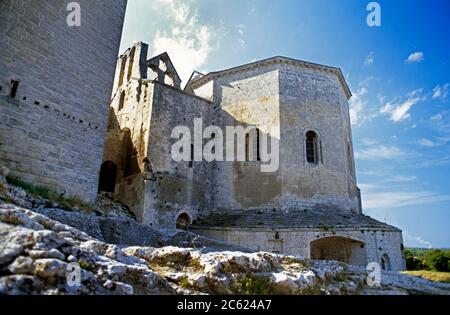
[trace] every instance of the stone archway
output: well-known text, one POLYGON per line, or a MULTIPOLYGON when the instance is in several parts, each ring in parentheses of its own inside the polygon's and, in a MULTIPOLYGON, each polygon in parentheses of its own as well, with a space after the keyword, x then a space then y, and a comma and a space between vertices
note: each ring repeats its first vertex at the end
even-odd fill
POLYGON ((115 193, 115 188, 117 176, 117 166, 114 162, 110 161, 105 161, 101 166, 98 191, 101 192, 115 193))
POLYGON ((356 265, 365 265, 367 262, 367 251, 363 242, 343 237, 326 237, 315 240, 310 243, 310 255, 311 259, 320 260, 334 260, 356 265))
POLYGON ((178 215, 176 223, 176 228, 179 229, 184 230, 188 230, 189 226, 191 223, 191 218, 188 213, 184 212, 183 212, 178 215))

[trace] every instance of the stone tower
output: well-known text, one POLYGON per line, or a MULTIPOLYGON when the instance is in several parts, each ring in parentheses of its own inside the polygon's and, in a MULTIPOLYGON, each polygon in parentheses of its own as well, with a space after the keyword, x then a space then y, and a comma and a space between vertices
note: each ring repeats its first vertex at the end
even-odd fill
POLYGON ((98 175, 101 164, 110 98, 116 62, 121 36, 127 0, 103 1, 79 0, 81 12, 80 26, 69 26, 67 22, 68 11, 67 6, 70 1, 62 0, 40 1, 14 0, 1 0, 0 8, 0 157, 14 174, 34 183, 49 186, 71 195, 78 195, 90 201, 95 199, 98 187, 98 175))

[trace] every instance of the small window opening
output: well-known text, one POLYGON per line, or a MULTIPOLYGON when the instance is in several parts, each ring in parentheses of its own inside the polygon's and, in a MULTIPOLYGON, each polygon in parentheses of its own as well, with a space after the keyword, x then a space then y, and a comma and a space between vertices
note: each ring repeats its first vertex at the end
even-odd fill
POLYGON ((192 143, 191 146, 190 155, 189 168, 193 168, 194 154, 194 146, 192 143))
POLYGON ((19 81, 13 80, 11 80, 12 87, 11 88, 10 96, 11 98, 15 98, 16 96, 19 85, 19 81))
POLYGON ((308 163, 317 164, 318 162, 318 147, 317 136, 313 131, 309 131, 306 135, 306 158, 308 163))
POLYGON ((125 91, 122 91, 121 95, 120 96, 119 105, 118 109, 119 111, 123 109, 125 100, 125 91))

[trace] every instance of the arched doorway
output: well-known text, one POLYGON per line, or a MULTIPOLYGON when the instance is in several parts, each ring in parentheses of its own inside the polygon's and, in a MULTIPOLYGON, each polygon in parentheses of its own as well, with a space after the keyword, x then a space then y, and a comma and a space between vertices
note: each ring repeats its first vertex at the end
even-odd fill
POLYGON ((187 213, 183 212, 178 217, 176 223, 176 228, 178 229, 187 230, 191 221, 190 217, 187 213))
POLYGON ((385 255, 382 255, 381 260, 381 269, 384 270, 391 270, 390 258, 389 257, 387 254, 383 254, 385 255))
POLYGON ((367 253, 363 242, 343 237, 326 237, 315 240, 310 243, 310 255, 311 259, 320 260, 335 260, 350 264, 361 265, 365 265, 367 262, 367 253))
POLYGON ((117 166, 114 162, 110 161, 105 161, 101 166, 98 191, 101 192, 105 192, 114 193, 115 191, 115 187, 117 175, 117 166))

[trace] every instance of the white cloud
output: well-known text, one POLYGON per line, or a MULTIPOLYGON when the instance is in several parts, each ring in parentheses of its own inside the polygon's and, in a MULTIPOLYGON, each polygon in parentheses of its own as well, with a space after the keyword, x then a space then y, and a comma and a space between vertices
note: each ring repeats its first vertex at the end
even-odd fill
POLYGON ((425 247, 429 249, 433 248, 432 243, 425 240, 422 237, 418 236, 414 236, 405 231, 403 231, 403 235, 406 241, 412 242, 414 245, 412 246, 421 247, 425 247))
POLYGON ((409 55, 408 58, 404 61, 407 63, 417 63, 423 60, 424 59, 424 55, 423 52, 418 51, 409 55))
POLYGON ((395 159, 406 155, 407 154, 397 147, 394 146, 376 145, 361 150, 355 151, 355 158, 362 160, 370 160, 391 159, 395 159))
POLYGON ((448 95, 450 83, 447 83, 442 86, 438 85, 433 89, 433 93, 432 98, 435 99, 441 98, 442 99, 446 99, 448 95))
POLYGON ((373 65, 375 62, 375 53, 372 51, 371 51, 366 58, 364 64, 368 66, 373 65))
POLYGON ((361 118, 361 114, 363 110, 367 103, 367 101, 363 98, 367 93, 367 88, 363 87, 357 90, 353 95, 349 102, 349 107, 351 123, 355 125, 359 125, 360 124, 362 120, 361 118))
POLYGON ((246 27, 246 25, 244 24, 237 24, 239 25, 235 25, 235 27, 237 30, 238 36, 238 40, 237 38, 240 47, 243 48, 245 47, 246 42, 244 38, 246 27))
MULTIPOLYGON (((215 36, 214 30, 209 26, 199 22, 197 11, 193 7, 193 1, 163 0, 157 0, 164 6, 158 6, 160 16, 163 22, 157 24, 164 26, 156 30, 153 42, 153 56, 166 51, 170 56, 180 76, 184 82, 189 78, 193 71, 198 69, 206 64, 209 54, 212 49, 213 43, 215 36)), ((154 4, 151 5, 154 9, 154 4)))
POLYGON ((438 121, 442 120, 443 116, 441 113, 439 113, 431 117, 430 118, 431 121, 438 121))
POLYGON ((387 187, 380 185, 371 184, 359 186, 364 187, 362 191, 363 209, 391 209, 409 206, 425 204, 430 204, 440 202, 444 202, 450 200, 450 195, 440 195, 433 192, 416 190, 396 190, 391 187, 387 187))
POLYGON ((435 143, 431 140, 424 138, 423 138, 419 140, 419 145, 427 147, 432 147, 436 146, 436 143, 435 143))
POLYGON ((426 98, 421 96, 422 90, 418 89, 408 93, 406 100, 398 102, 398 97, 392 101, 385 104, 380 110, 381 113, 389 115, 391 120, 395 122, 399 122, 411 117, 410 116, 409 110, 415 105, 420 102, 425 100, 426 98))

